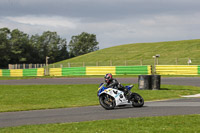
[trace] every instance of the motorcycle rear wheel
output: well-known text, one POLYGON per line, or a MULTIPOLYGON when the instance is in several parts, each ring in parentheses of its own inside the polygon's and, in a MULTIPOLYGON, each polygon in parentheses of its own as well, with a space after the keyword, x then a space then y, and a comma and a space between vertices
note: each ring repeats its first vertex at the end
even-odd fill
POLYGON ((131 96, 132 106, 137 107, 142 107, 144 104, 144 99, 143 99, 141 95, 140 97, 140 95, 136 93, 132 93, 131 96))
POLYGON ((115 100, 113 97, 107 94, 102 94, 104 95, 99 96, 99 100, 100 104, 104 109, 109 110, 114 109, 116 105, 115 100))

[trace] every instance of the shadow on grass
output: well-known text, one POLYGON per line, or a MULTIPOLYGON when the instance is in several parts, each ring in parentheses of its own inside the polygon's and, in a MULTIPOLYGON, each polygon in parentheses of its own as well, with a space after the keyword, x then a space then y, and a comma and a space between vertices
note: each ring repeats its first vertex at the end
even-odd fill
POLYGON ((169 90, 171 89, 165 88, 160 88, 160 90, 169 90))
POLYGON ((160 90, 168 90, 173 91, 178 90, 176 91, 181 90, 187 90, 188 91, 192 89, 172 89, 164 88, 160 88, 160 90))

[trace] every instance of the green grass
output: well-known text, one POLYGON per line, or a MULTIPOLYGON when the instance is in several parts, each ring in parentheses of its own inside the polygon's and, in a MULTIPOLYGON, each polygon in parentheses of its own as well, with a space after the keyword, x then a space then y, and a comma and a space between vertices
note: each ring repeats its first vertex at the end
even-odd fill
POLYGON ((111 64, 114 66, 125 65, 140 65, 142 61, 143 66, 144 65, 153 65, 154 63, 152 56, 157 55, 155 54, 160 54, 159 63, 159 64, 166 65, 175 65, 177 61, 179 65, 186 65, 189 57, 192 61, 192 65, 196 65, 200 64, 200 58, 199 60, 200 52, 200 39, 195 40, 171 41, 167 42, 145 43, 127 44, 108 48, 100 50, 87 54, 66 60, 59 62, 55 63, 55 67, 60 67, 60 64, 63 64, 63 67, 68 67, 70 62, 70 67, 77 66, 97 66, 95 65, 104 66, 110 66, 111 64))
MULTIPOLYGON (((41 79, 56 78, 101 78, 104 76, 100 75, 82 75, 84 76, 78 75, 73 75, 69 76, 55 76, 57 77, 53 76, 49 76, 33 77, 0 77, 0 80, 13 80, 28 79, 39 79, 43 78, 41 79)), ((200 77, 200 75, 162 75, 162 77, 200 77)), ((115 78, 138 78, 138 75, 114 75, 115 78)))
POLYGON ((111 120, 104 120, 85 122, 69 123, 55 124, 33 125, 26 126, 12 127, 4 128, 0 128, 0 132, 3 133, 13 132, 18 133, 45 133, 43 132, 52 133, 64 133, 62 132, 71 133, 78 133, 82 132, 87 133, 118 133, 116 132, 125 133, 178 133, 199 133, 200 131, 200 125, 199 127, 200 119, 200 115, 183 115, 179 116, 170 116, 154 117, 132 118, 121 119, 111 120))
MULTIPOLYGON (((0 77, 0 80, 13 80, 26 79, 32 79, 41 78, 39 77, 0 77)), ((45 77, 40 77, 43 78, 47 78, 45 77)))
MULTIPOLYGON (((41 109, 58 108, 77 107, 84 106, 99 105, 99 103, 97 95, 97 91, 98 85, 94 84, 90 84, 88 85, 0 85, 0 112, 14 111, 29 110, 41 109)), ((158 91, 154 90, 138 90, 136 85, 133 89, 132 91, 136 92, 142 95, 145 101, 165 99, 176 98, 178 98, 182 95, 188 95, 200 93, 200 87, 184 86, 167 85, 163 85, 161 86, 161 90, 158 91)))
MULTIPOLYGON (((0 80, 13 80, 28 79, 34 79, 49 78, 98 78, 98 77, 102 78, 104 76, 102 75, 71 75, 67 76, 48 76, 34 77, 0 77, 0 80)), ((115 75, 115 77, 127 78, 128 77, 138 77, 138 75, 115 75)))
POLYGON ((95 85, 0 85, 0 112, 9 111, 31 110, 36 109, 58 108, 70 107, 81 106, 86 106, 93 105, 97 104, 96 89, 99 86, 95 85))

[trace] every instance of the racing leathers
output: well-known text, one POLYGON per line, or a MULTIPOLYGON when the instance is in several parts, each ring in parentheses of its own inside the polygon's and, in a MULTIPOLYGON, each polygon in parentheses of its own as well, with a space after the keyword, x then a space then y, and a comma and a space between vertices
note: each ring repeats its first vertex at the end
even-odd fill
POLYGON ((118 82, 116 79, 112 78, 112 80, 111 80, 107 83, 106 84, 107 89, 108 88, 112 88, 120 90, 124 92, 125 96, 127 96, 128 99, 130 91, 118 82))

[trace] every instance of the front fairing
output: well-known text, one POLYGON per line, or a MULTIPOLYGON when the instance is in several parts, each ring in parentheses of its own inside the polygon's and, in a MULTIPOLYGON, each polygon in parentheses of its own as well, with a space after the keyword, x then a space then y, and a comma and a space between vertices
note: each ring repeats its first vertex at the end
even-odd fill
POLYGON ((99 94, 99 96, 104 95, 102 94, 107 94, 111 96, 115 99, 116 105, 116 106, 120 105, 129 104, 127 99, 125 98, 124 93, 125 92, 116 89, 110 88, 108 88, 106 89, 99 94))
POLYGON ((126 88, 130 91, 133 87, 133 85, 129 85, 124 87, 126 88))
POLYGON ((99 96, 103 91, 107 89, 107 88, 103 86, 106 84, 102 83, 99 85, 99 87, 97 92, 97 96, 99 96))

